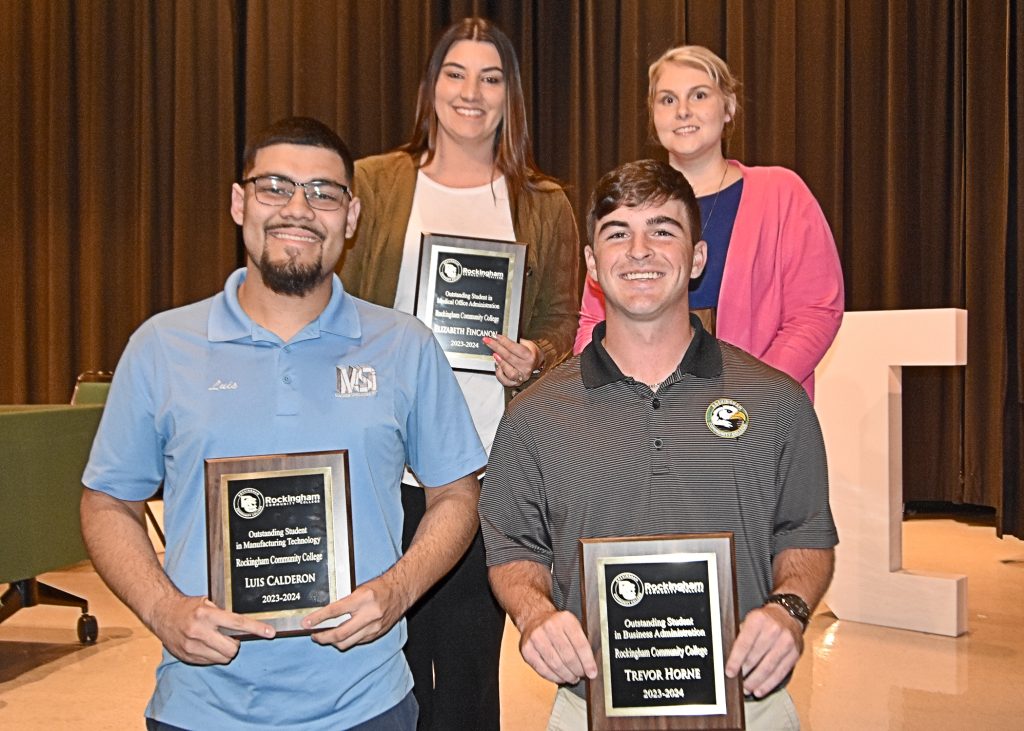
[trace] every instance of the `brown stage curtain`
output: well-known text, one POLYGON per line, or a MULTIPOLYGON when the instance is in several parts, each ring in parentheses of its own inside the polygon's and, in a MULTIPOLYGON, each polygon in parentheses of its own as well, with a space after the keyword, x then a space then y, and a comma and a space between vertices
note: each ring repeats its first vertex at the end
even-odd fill
POLYGON ((234 175, 235 136, 234 67, 231 5, 160 2, 6 2, 0 3, 0 139, 4 140, 0 196, 10 213, 3 237, 0 276, 3 286, 0 328, 5 335, 0 402, 61 402, 69 399, 76 372, 88 369, 113 369, 130 333, 151 313, 212 294, 237 261, 234 225, 225 215, 228 187, 234 175))
POLYGON ((841 0, 538 0, 226 1, 115 0, 79 2, 0 3, 0 139, 5 140, 0 191, 13 216, 1 240, 0 273, 6 296, 0 327, 6 335, 0 402, 66 401, 76 371, 113 367, 132 329, 156 311, 209 295, 243 259, 227 204, 246 134, 285 114, 312 114, 336 126, 359 156, 394 148, 410 135, 418 81, 434 39, 447 24, 474 12, 495 19, 520 50, 536 157, 542 170, 563 180, 581 220, 588 193, 601 174, 622 161, 663 154, 651 140, 646 112, 646 66, 664 49, 681 42, 707 45, 725 58, 743 81, 742 114, 728 154, 751 164, 785 164, 801 174, 820 201, 837 237, 851 310, 963 306, 970 311, 968 367, 905 369, 905 497, 995 505, 1001 531, 1024 534, 1021 494, 1022 403, 1021 124, 1024 6, 1019 0, 955 0, 948 3, 841 0))

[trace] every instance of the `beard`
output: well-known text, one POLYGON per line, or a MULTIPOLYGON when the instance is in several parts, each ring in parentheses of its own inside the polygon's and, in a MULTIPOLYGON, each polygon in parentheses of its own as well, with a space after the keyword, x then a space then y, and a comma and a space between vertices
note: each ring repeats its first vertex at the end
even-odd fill
POLYGON ((322 270, 322 252, 311 262, 307 264, 301 264, 297 261, 297 257, 291 257, 285 262, 272 262, 265 248, 257 265, 264 283, 272 291, 278 294, 300 297, 304 297, 310 293, 331 274, 322 270))

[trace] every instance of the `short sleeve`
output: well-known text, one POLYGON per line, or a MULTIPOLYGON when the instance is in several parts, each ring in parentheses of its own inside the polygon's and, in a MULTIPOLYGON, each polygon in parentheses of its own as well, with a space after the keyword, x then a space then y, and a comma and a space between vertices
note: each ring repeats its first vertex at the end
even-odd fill
POLYGON ((838 544, 838 536, 829 505, 827 464, 823 439, 818 421, 808 396, 802 389, 797 389, 795 407, 790 428, 781 448, 778 475, 780 486, 774 533, 773 555, 789 548, 829 548, 838 544))
POLYGON ((487 472, 482 486, 479 510, 488 565, 498 565, 520 560, 530 560, 551 567, 553 555, 545 505, 542 474, 532 451, 515 425, 512 412, 507 411, 500 423, 490 455, 487 472))
POLYGON ((153 388, 156 380, 154 351, 158 348, 157 337, 151 325, 146 323, 132 336, 117 366, 83 478, 83 485, 123 500, 138 501, 147 499, 155 493, 164 476, 163 441, 156 428, 153 388))
POLYGON ((423 485, 430 487, 445 485, 484 467, 487 459, 462 392, 443 351, 432 336, 423 337, 419 352, 415 396, 407 420, 407 450, 409 466, 423 485))

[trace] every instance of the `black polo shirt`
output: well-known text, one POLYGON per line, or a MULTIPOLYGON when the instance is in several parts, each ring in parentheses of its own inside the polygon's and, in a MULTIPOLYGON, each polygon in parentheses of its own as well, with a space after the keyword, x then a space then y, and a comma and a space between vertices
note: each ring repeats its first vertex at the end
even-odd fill
POLYGON ((554 605, 580 616, 579 538, 730 531, 734 532, 740 617, 762 604, 772 589, 772 558, 785 548, 831 548, 838 540, 829 507, 824 443, 812 405, 800 384, 741 350, 706 334, 696 317, 690 317, 696 333, 676 371, 654 393, 648 385, 623 375, 602 345, 604 325, 596 327, 593 340, 581 355, 566 361, 512 401, 501 422, 491 453, 479 506, 489 566, 527 559, 552 567, 554 605))

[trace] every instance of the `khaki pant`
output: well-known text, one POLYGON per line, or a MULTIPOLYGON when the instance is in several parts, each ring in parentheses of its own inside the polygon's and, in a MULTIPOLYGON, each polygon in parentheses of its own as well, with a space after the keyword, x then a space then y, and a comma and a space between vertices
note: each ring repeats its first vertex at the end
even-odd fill
MULTIPOLYGON (((795 707, 787 690, 783 689, 762 700, 744 702, 745 723, 748 731, 799 731, 800 725, 795 707)), ((587 712, 585 700, 566 689, 560 688, 557 693, 547 727, 548 731, 587 731, 587 712)))

